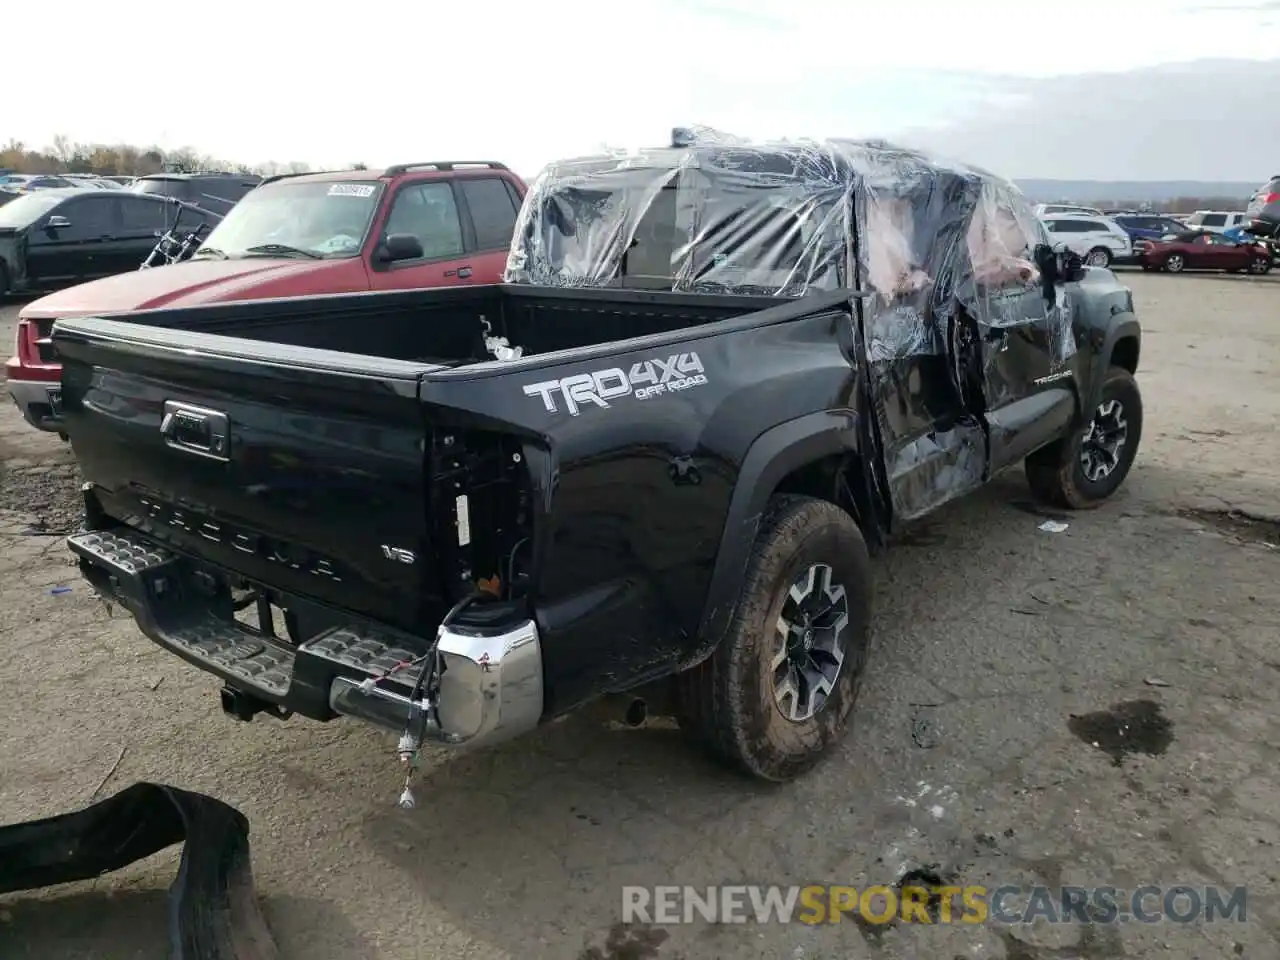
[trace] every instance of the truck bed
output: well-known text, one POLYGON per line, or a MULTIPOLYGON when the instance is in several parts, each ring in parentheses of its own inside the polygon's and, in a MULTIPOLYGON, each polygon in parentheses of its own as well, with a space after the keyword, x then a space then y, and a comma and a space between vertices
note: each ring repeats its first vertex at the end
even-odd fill
POLYGON ((406 629, 428 631, 462 588, 480 578, 499 577, 508 596, 530 551, 541 489, 554 488, 557 458, 572 452, 580 404, 597 408, 607 436, 639 417, 651 437, 669 432, 663 421, 700 397, 675 392, 702 379, 698 349, 734 350, 735 330, 774 325, 840 304, 839 296, 788 301, 617 290, 549 290, 510 286, 481 287, 262 301, 58 321, 52 343, 62 364, 65 427, 90 488, 88 509, 104 523, 142 530, 168 547, 216 564, 231 576, 406 629), (523 359, 500 363, 484 351, 482 321, 525 351, 523 359), (611 415, 585 395, 583 389, 613 397, 611 415))
MULTIPOLYGON (((483 324, 529 356, 583 348, 633 338, 677 332, 778 305, 775 298, 654 293, 634 290, 561 290, 510 285, 494 285, 440 289, 353 294, 222 304, 212 306, 135 312, 124 318, 129 324, 158 330, 178 330, 268 344, 443 366, 456 366, 494 359, 484 349, 483 324)), ((210 348, 226 350, 233 345, 205 341, 210 348)))
MULTIPOLYGON (((281 672, 299 648, 338 629, 362 639, 358 652, 386 647, 419 656, 452 606, 480 590, 489 598, 457 621, 535 621, 545 649, 546 708, 554 714, 596 693, 602 671, 619 687, 671 668, 692 655, 717 560, 724 537, 750 527, 751 515, 728 520, 736 473, 756 434, 746 409, 767 409, 771 423, 856 402, 855 334, 848 291, 786 300, 608 290, 554 290, 512 286, 315 297, 57 321, 51 343, 61 364, 64 424, 85 478, 86 534, 74 545, 86 576, 107 596, 123 598, 151 638, 257 699, 326 719, 328 679, 281 672), (481 318, 526 353, 514 362, 491 359, 483 349, 481 318), (261 636, 283 611, 289 637, 261 636), (256 625, 231 623, 257 609, 256 625)), ((829 429, 848 432, 850 416, 837 411, 829 429)))

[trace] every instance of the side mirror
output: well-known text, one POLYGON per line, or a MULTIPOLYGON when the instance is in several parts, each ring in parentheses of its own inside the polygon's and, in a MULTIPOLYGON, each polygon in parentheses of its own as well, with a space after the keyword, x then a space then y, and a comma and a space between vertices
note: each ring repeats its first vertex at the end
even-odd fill
POLYGON ((424 251, 421 241, 413 234, 389 234, 379 248, 379 259, 384 262, 396 262, 424 258, 424 251))
POLYGON ((45 229, 53 230, 70 228, 72 226, 71 221, 64 216, 58 215, 54 215, 49 217, 45 224, 45 229))
POLYGON ((1062 262, 1059 267, 1060 278, 1064 282, 1072 282, 1084 279, 1086 272, 1084 261, 1080 255, 1068 249, 1064 249, 1061 254, 1062 262))
POLYGON ((1051 303, 1055 300, 1055 289, 1060 280, 1060 266, 1059 257, 1051 245, 1042 243, 1036 245, 1033 251, 1033 259, 1040 273, 1041 283, 1045 300, 1051 303))

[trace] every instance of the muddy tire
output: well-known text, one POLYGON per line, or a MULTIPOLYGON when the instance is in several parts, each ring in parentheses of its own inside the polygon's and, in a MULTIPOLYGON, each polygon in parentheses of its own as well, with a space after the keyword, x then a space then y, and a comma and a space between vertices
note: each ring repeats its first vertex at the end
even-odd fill
POLYGON ((1026 475, 1033 495, 1045 503, 1069 509, 1089 509, 1100 505, 1121 486, 1132 466, 1141 438, 1143 411, 1140 391, 1134 377, 1125 369, 1113 366, 1106 374, 1098 404, 1089 421, 1070 436, 1032 454, 1025 462, 1026 475))
POLYGON ((871 597, 870 562, 865 542, 853 518, 832 503, 788 495, 772 499, 750 555, 737 608, 726 635, 710 658, 677 677, 677 718, 685 735, 718 760, 759 779, 777 782, 790 780, 809 770, 842 738, 859 691, 868 650, 871 597))

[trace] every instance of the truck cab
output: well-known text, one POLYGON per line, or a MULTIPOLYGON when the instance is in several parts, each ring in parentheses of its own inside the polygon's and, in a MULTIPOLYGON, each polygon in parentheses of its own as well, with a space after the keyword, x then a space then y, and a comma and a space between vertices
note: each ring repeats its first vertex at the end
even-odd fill
POLYGON ((379 171, 355 170, 272 177, 246 194, 215 227, 191 259, 157 269, 134 270, 58 291, 26 305, 19 315, 15 354, 5 365, 10 393, 30 425, 61 433, 59 365, 39 347, 56 319, 246 300, 493 283, 500 280, 526 184, 500 162, 433 162, 398 164, 379 171))

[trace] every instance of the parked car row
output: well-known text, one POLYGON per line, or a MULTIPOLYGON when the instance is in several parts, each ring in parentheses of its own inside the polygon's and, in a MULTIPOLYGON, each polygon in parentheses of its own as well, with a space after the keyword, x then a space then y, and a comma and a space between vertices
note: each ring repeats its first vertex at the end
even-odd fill
POLYGON ((1067 203, 1040 204, 1034 209, 1054 239, 1084 259, 1089 265, 1106 267, 1115 264, 1139 265, 1150 271, 1219 270, 1264 274, 1280 263, 1280 176, 1275 176, 1256 191, 1246 211, 1201 210, 1187 216, 1136 211, 1102 211, 1097 208, 1067 203))
POLYGON ((298 296, 498 283, 501 278, 526 184, 503 164, 494 162, 430 162, 401 164, 378 171, 358 170, 274 177, 253 186, 216 225, 189 260, 157 269, 137 269, 184 206, 174 195, 199 196, 221 187, 233 192, 244 184, 212 184, 203 179, 170 175, 145 179, 157 185, 101 197, 76 190, 28 195, 0 209, 0 263, 11 264, 0 276, 0 291, 58 290, 25 306, 19 315, 15 355, 6 363, 9 390, 28 422, 44 430, 59 430, 59 366, 41 353, 39 341, 48 335, 55 319, 147 309, 298 296))
POLYGON ((63 189, 77 187, 106 190, 120 190, 129 185, 135 178, 131 177, 108 177, 91 174, 70 173, 53 175, 49 174, 31 174, 10 173, 0 176, 0 192, 12 194, 20 194, 49 189, 63 189))

